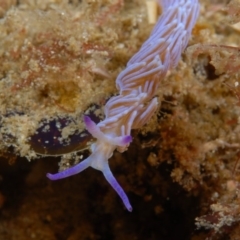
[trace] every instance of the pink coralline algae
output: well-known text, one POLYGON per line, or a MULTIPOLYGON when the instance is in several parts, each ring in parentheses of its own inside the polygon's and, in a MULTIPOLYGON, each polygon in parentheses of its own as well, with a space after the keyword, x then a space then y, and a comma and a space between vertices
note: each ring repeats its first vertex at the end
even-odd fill
POLYGON ((104 107, 105 119, 96 125, 89 117, 85 116, 84 120, 86 128, 93 137, 96 138, 96 142, 91 144, 91 150, 92 154, 86 159, 75 166, 56 174, 47 173, 47 177, 52 180, 62 179, 78 173, 82 171, 90 166, 101 171, 109 183, 119 195, 128 211, 132 211, 132 207, 126 194, 113 175, 109 167, 108 160, 112 156, 115 149, 123 153, 128 147, 132 140, 131 131, 133 129, 141 128, 151 118, 158 108, 158 101, 156 94, 159 84, 159 80, 164 78, 168 70, 176 66, 180 60, 181 54, 187 45, 197 18, 199 13, 199 4, 197 0, 160 0, 158 1, 162 8, 162 13, 148 40, 143 44, 141 48, 129 61, 125 70, 120 73, 116 80, 116 85, 120 95, 111 98, 104 107))

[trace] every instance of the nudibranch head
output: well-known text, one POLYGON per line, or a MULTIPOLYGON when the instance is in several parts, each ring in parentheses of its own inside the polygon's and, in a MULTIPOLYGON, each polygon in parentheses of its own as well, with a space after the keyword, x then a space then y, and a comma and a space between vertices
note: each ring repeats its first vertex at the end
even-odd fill
POLYGON ((50 180, 57 180, 71 176, 79 173, 89 167, 92 167, 98 170, 102 171, 102 172, 106 179, 113 188, 117 193, 119 195, 128 211, 132 211, 132 208, 127 196, 124 191, 115 178, 112 173, 109 166, 108 160, 112 155, 114 150, 118 147, 123 147, 129 145, 132 140, 132 136, 112 136, 108 134, 104 134, 100 129, 97 124, 94 123, 88 116, 84 116, 84 120, 86 127, 88 131, 93 137, 97 139, 97 141, 91 145, 92 154, 88 158, 76 165, 59 173, 53 174, 48 173, 47 176, 50 180))

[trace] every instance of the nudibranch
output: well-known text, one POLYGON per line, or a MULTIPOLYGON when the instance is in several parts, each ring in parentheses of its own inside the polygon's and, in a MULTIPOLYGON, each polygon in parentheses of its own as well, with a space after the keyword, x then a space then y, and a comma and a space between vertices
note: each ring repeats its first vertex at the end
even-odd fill
POLYGON ((52 180, 56 180, 68 177, 76 174, 84 170, 90 166, 102 172, 106 179, 120 197, 128 211, 132 211, 132 207, 126 194, 113 175, 109 167, 108 161, 111 157, 116 148, 119 152, 124 152, 128 147, 132 140, 131 131, 133 129, 141 128, 151 118, 158 108, 158 101, 156 94, 159 84, 159 80, 165 77, 167 71, 176 66, 180 59, 182 52, 186 47, 199 14, 199 5, 198 0, 157 0, 162 8, 162 13, 157 22, 150 36, 137 53, 128 61, 127 66, 119 75, 116 80, 116 85, 120 94, 109 99, 104 108, 105 119, 96 124, 87 116, 84 117, 84 121, 87 131, 97 140, 91 146, 91 155, 86 159, 74 166, 61 172, 54 174, 47 173, 47 177, 52 180))

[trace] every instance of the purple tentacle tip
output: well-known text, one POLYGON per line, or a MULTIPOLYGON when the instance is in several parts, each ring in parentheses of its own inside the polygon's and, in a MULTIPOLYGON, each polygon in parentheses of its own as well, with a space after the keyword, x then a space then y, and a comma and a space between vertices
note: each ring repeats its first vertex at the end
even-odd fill
POLYGON ((126 135, 128 136, 124 136, 122 139, 122 144, 125 145, 126 145, 132 142, 132 136, 130 135, 126 135))
POLYGON ((53 174, 47 173, 46 175, 48 179, 53 180, 57 180, 59 178, 56 178, 55 174, 53 174))
POLYGON ((89 117, 85 115, 84 117, 83 115, 83 120, 85 124, 87 127, 91 127, 91 126, 93 122, 90 117, 89 117))

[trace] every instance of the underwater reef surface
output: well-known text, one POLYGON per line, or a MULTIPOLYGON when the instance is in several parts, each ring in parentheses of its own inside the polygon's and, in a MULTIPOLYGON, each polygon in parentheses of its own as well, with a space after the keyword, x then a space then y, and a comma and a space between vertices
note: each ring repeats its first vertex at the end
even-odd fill
POLYGON ((240 110, 239 61, 240 9, 239 1, 220 1, 200 0, 200 15, 192 33, 192 37, 177 67, 166 75, 166 79, 159 79, 158 101, 162 103, 155 116, 141 129, 132 131, 133 141, 128 150, 123 153, 115 152, 109 162, 114 175, 125 190, 133 206, 133 213, 128 213, 115 193, 104 179, 100 172, 89 169, 70 178, 52 182, 46 178, 46 173, 65 169, 77 163, 89 155, 88 145, 94 140, 85 129, 82 115, 89 115, 96 123, 103 119, 103 107, 109 98, 118 93, 115 84, 116 77, 125 67, 129 59, 138 51, 142 44, 148 37, 154 25, 149 23, 145 1, 95 0, 71 1, 46 0, 40 1, 22 0, 5 0, 0 3, 0 145, 0 239, 13 240, 40 239, 49 240, 109 239, 167 239, 172 240, 239 239, 240 231, 239 219, 240 211, 240 174, 239 170, 240 146, 240 110))

